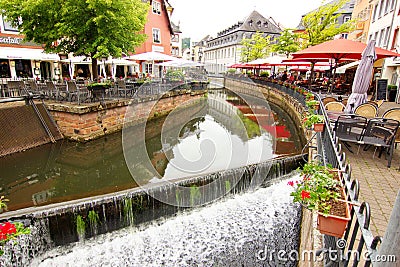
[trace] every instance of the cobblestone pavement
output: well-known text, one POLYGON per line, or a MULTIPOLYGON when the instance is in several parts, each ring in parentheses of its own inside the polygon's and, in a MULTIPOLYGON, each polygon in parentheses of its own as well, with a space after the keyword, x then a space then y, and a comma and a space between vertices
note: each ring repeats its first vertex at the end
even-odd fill
MULTIPOLYGON (((371 220, 370 229, 374 235, 384 236, 394 203, 400 187, 400 143, 394 151, 391 168, 387 168, 387 160, 383 154, 381 158, 378 157, 379 151, 375 152, 375 148, 371 147, 368 151, 364 151, 362 146, 357 153, 358 148, 353 146, 353 154, 344 148, 347 157, 352 167, 352 177, 358 179, 360 183, 360 195, 359 200, 369 202, 371 209, 371 220)), ((378 115, 382 115, 384 111, 393 107, 400 107, 400 104, 390 103, 389 102, 384 104, 380 107, 378 115)))

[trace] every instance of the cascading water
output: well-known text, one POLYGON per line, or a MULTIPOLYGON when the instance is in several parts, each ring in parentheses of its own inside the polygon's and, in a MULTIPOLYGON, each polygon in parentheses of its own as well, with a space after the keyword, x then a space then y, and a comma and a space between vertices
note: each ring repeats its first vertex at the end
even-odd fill
POLYGON ((290 195, 291 188, 287 184, 287 180, 283 180, 267 188, 260 188, 253 192, 233 196, 205 207, 189 211, 182 212, 179 216, 136 227, 129 227, 82 242, 49 251, 32 262, 31 266, 66 266, 70 265, 79 266, 245 266, 296 266, 296 261, 289 259, 287 255, 298 249, 300 214, 300 207, 292 203, 290 195), (281 250, 285 252, 284 256, 279 259, 277 253, 281 250))

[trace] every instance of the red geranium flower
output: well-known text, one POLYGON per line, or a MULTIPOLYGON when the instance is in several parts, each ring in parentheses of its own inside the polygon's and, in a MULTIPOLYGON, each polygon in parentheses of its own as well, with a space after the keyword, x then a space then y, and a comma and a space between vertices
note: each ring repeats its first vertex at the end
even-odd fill
POLYGON ((291 186, 294 186, 294 182, 293 181, 289 181, 287 184, 291 186))
POLYGON ((311 197, 310 194, 311 193, 304 190, 303 189, 301 193, 301 197, 304 201, 304 199, 307 199, 311 197))

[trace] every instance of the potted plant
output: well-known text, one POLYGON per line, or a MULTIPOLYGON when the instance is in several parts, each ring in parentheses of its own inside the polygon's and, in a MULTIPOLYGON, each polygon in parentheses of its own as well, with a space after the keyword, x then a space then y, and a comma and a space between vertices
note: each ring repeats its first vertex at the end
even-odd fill
MULTIPOLYGON (((315 100, 307 100, 306 103, 306 105, 309 109, 314 110, 318 110, 319 108, 319 101, 315 100)), ((306 97, 307 99, 307 96, 306 97)))
MULTIPOLYGON (((23 223, 19 222, 11 222, 7 221, 3 223, 0 223, 0 256, 4 255, 3 247, 7 242, 11 240, 15 240, 19 235, 26 234, 30 234, 30 228, 25 227, 23 223)), ((4 203, 9 200, 7 198, 6 200, 4 196, 0 196, 0 213, 1 213, 5 210, 7 210, 7 205, 4 203)))
POLYGON ((312 92, 307 92, 306 95, 306 99, 307 101, 314 100, 315 99, 314 94, 310 93, 312 92))
POLYGON ((287 183, 295 189, 291 194, 294 202, 298 202, 311 211, 316 211, 318 214, 318 228, 321 233, 338 237, 342 237, 350 217, 349 205, 346 200, 345 194, 340 177, 338 180, 337 172, 328 167, 322 166, 315 162, 305 164, 301 173, 302 180, 298 181, 290 181, 287 183))
POLYGON ((305 116, 303 120, 303 124, 306 129, 312 129, 317 132, 322 132, 324 128, 324 117, 321 115, 310 113, 309 114, 305 116))

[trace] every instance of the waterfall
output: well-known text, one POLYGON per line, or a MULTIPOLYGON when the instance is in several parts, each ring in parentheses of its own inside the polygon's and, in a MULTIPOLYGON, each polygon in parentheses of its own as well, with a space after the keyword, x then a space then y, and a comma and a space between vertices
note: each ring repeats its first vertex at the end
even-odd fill
POLYGON ((267 188, 260 188, 251 193, 233 195, 226 199, 198 209, 184 211, 178 216, 159 220, 136 227, 129 227, 90 239, 83 243, 77 243, 64 247, 51 250, 32 262, 31 266, 65 266, 73 262, 81 266, 99 266, 103 265, 122 266, 268 266, 296 266, 297 261, 280 261, 277 255, 279 250, 289 253, 298 249, 300 217, 300 207, 292 202, 290 195, 291 190, 285 179, 267 188))

